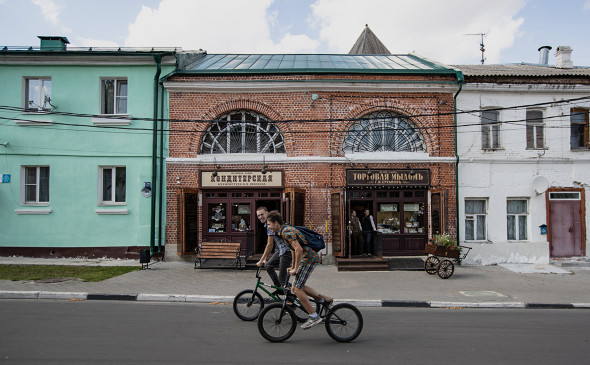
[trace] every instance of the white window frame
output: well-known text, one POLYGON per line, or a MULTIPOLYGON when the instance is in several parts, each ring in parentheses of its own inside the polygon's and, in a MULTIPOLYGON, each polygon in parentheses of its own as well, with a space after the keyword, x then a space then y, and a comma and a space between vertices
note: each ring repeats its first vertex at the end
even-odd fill
POLYGON ((544 112, 543 110, 535 109, 526 110, 526 149, 545 149, 545 133, 544 112), (534 118, 528 113, 541 113, 541 118, 534 118), (529 134, 533 137, 529 140, 529 134), (532 141, 532 145, 529 145, 529 141, 532 141), (542 135, 539 137, 539 133, 542 135), (540 146, 539 143, 539 138, 540 140, 540 146))
POLYGON ((485 198, 464 198, 465 218, 465 236, 465 241, 474 242, 480 242, 488 240, 487 232, 487 228, 488 218, 487 220, 488 212, 488 200, 485 198), (467 206, 466 201, 484 201, 484 213, 468 213, 466 208, 467 206), (481 219, 485 220, 484 221, 484 238, 477 238, 477 230, 478 224, 481 219), (472 239, 467 239, 467 221, 473 221, 473 228, 474 235, 472 239))
POLYGON ((127 205, 126 179, 125 177, 125 200, 120 202, 115 201, 116 197, 116 168, 125 168, 125 176, 127 176, 126 166, 122 165, 113 165, 111 166, 99 166, 98 171, 98 193, 97 200, 99 206, 104 206, 127 205), (104 184, 103 174, 105 170, 112 170, 111 179, 111 185, 112 187, 110 200, 103 200, 104 184))
POLYGON ((45 77, 34 76, 30 77, 23 77, 23 109, 30 112, 44 111, 51 110, 51 96, 52 88, 51 84, 52 80, 51 77, 45 77), (37 98, 34 102, 34 104, 30 104, 30 85, 31 81, 38 81, 40 84, 38 93, 37 98))
POLYGON ((499 111, 495 110, 483 110, 480 116, 482 139, 482 149, 487 150, 494 150, 501 149, 502 144, 502 139, 501 116, 499 111), (495 113, 497 117, 496 121, 492 121, 488 118, 484 118, 484 113, 495 113), (485 145, 486 135, 489 145, 485 145), (498 134, 496 138, 494 138, 494 134, 498 134))
POLYGON ((100 115, 128 115, 128 106, 129 84, 127 77, 101 77, 99 82, 100 92, 100 115), (113 105, 113 113, 107 113, 105 109, 107 96, 105 95, 105 91, 104 82, 110 80, 114 81, 114 93, 113 97, 114 99, 110 101, 113 105), (126 85, 127 94, 123 96, 124 95, 117 95, 118 85, 121 81, 125 81, 126 85), (123 113, 119 109, 118 102, 121 98, 126 100, 126 109, 123 113))
POLYGON ((48 206, 50 201, 50 170, 49 166, 45 165, 40 165, 38 166, 21 166, 21 204, 31 206, 48 206), (48 178, 46 183, 47 185, 46 187, 48 196, 47 201, 40 201, 41 177, 41 168, 48 168, 48 178), (31 168, 35 168, 35 182, 32 184, 28 184, 26 181, 26 171, 31 168), (28 186, 35 186, 35 200, 26 200, 26 191, 28 186))
POLYGON ((506 203, 507 225, 507 240, 511 242, 522 242, 529 241, 529 208, 530 204, 527 198, 508 198, 506 203), (526 209, 524 213, 508 213, 508 205, 510 201, 524 201, 526 204, 526 209), (508 237, 508 216, 514 216, 514 222, 515 226, 514 228, 515 236, 514 240, 508 237), (520 234, 519 225, 520 217, 526 217, 525 238, 520 240, 520 234))

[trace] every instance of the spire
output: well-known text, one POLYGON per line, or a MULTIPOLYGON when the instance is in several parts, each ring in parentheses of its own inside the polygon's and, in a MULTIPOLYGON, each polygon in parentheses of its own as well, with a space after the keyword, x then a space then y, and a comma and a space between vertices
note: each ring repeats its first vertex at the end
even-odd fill
POLYGON ((389 51, 377 37, 370 29, 367 23, 365 28, 348 54, 391 54, 389 51))

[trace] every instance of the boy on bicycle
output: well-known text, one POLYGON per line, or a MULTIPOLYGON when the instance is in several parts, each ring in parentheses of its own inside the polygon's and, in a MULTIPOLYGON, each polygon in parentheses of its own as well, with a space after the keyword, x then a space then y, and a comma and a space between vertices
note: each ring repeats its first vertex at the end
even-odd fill
MULTIPOLYGON (((292 256, 288 247, 281 238, 268 228, 267 220, 268 212, 267 207, 261 206, 256 209, 257 218, 263 223, 264 223, 267 230, 267 244, 261 259, 256 264, 259 268, 262 264, 273 282, 274 286, 283 288, 287 280, 287 269, 291 266, 292 256), (275 245, 276 245, 277 249, 270 259, 268 259, 275 245), (275 269, 278 264, 279 270, 279 275, 277 276, 275 269)), ((278 289, 272 294, 283 294, 282 289, 278 289)))
POLYGON ((329 305, 333 304, 333 298, 320 294, 312 288, 305 285, 319 260, 319 256, 314 250, 307 246, 307 239, 296 228, 289 225, 285 225, 281 215, 278 211, 270 211, 267 216, 267 224, 269 229, 279 235, 287 245, 293 254, 293 258, 289 274, 295 276, 295 280, 292 287, 293 291, 309 315, 308 319, 301 327, 305 329, 322 322, 321 317, 316 313, 309 300, 309 296, 320 302, 329 305))

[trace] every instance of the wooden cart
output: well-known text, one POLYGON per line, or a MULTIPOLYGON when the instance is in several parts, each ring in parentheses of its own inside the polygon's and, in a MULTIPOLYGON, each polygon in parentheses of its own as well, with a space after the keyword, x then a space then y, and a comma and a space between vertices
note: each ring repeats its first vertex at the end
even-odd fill
POLYGON ((438 272, 438 276, 443 279, 448 279, 454 274, 454 264, 460 260, 463 260, 467 255, 471 249, 471 247, 463 246, 459 246, 461 250, 453 250, 443 246, 432 244, 426 244, 425 249, 425 253, 429 255, 425 261, 424 268, 427 273, 432 275, 438 272))

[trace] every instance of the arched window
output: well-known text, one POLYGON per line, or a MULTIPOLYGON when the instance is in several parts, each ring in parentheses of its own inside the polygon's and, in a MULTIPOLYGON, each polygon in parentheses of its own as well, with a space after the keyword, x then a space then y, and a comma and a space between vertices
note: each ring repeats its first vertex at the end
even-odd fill
POLYGON ((200 154, 252 153, 285 153, 285 147, 283 137, 276 125, 268 120, 263 116, 249 111, 234 111, 223 116, 218 120, 212 123, 205 133, 200 150, 200 154))
POLYGON ((360 120, 354 123, 348 131, 343 144, 343 152, 348 153, 389 151, 396 152, 416 152, 421 151, 426 152, 426 145, 423 137, 419 129, 407 118, 388 111, 381 111, 366 115, 360 120))

